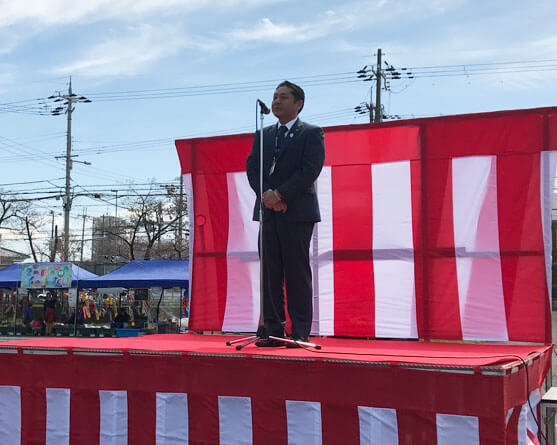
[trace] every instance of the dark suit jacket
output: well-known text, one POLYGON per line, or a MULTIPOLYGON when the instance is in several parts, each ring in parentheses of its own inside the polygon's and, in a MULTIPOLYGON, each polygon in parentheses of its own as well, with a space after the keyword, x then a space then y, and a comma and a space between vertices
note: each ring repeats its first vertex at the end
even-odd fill
MULTIPOLYGON (((321 171, 325 156, 324 137, 323 130, 319 127, 305 123, 298 118, 287 135, 285 144, 280 153, 273 174, 269 175, 272 164, 278 128, 276 124, 263 128, 263 191, 276 188, 282 196, 287 205, 287 211, 280 216, 291 221, 316 222, 320 221, 320 212, 314 183, 321 171)), ((259 131, 254 138, 251 152, 246 161, 246 168, 249 182, 257 197, 254 208, 253 219, 259 220, 260 180, 259 168, 260 164, 259 131)), ((264 221, 275 211, 264 207, 264 221)))

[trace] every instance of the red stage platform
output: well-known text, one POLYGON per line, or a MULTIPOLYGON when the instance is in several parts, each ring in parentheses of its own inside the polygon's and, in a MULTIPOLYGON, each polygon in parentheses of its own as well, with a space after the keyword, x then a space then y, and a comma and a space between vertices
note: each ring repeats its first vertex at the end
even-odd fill
POLYGON ((279 348, 261 349, 251 345, 239 352, 224 343, 233 336, 212 336, 191 334, 112 339, 46 338, 0 343, 0 443, 95 444, 212 444, 216 443, 295 444, 367 443, 372 444, 505 444, 535 438, 537 427, 533 413, 537 413, 541 384, 551 364, 551 346, 520 345, 464 344, 437 342, 318 338, 313 340, 324 347, 321 351, 279 348))

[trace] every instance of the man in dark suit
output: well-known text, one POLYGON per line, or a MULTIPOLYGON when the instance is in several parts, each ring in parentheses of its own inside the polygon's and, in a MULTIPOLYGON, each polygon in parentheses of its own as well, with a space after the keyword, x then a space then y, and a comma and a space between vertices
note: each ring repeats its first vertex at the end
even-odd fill
MULTIPOLYGON (((309 247, 314 224, 320 221, 319 207, 314 183, 321 171, 325 156, 323 129, 301 121, 298 116, 304 105, 305 95, 300 87, 287 80, 278 85, 273 97, 272 110, 279 123, 263 128, 263 223, 263 265, 264 303, 263 316, 266 335, 255 343, 260 347, 284 345, 265 336, 283 337, 285 317, 284 304, 284 284, 286 288, 288 312, 292 322, 291 339, 298 341, 307 341, 312 324, 312 278, 309 260, 309 247)), ((260 192, 260 137, 258 132, 254 138, 252 150, 246 161, 247 176, 250 184, 257 196, 254 208, 254 220, 259 220, 260 192)), ((288 347, 297 347, 298 345, 287 342, 288 347)))

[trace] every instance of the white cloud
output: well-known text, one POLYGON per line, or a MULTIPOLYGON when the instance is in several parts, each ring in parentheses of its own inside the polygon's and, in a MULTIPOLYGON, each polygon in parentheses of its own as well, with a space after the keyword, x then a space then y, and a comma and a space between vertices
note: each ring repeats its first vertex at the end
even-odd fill
MULTIPOLYGON (((174 14, 181 12, 208 7, 217 8, 234 6, 239 0, 105 0, 89 0, 85 1, 67 0, 0 0, 0 27, 32 21, 43 25, 49 25, 99 21, 112 18, 135 19, 156 12, 174 14)), ((263 0, 248 0, 247 4, 257 4, 263 0)))
POLYGON ((518 90, 549 89, 553 87, 556 71, 542 65, 557 66, 554 62, 519 64, 508 63, 513 61, 557 59, 557 36, 545 36, 539 39, 525 41, 519 38, 511 45, 499 36, 493 35, 489 38, 473 33, 465 34, 459 26, 445 31, 445 38, 425 45, 422 41, 410 42, 404 47, 397 47, 395 42, 386 42, 382 48, 387 48, 389 61, 396 66, 403 61, 405 67, 447 65, 461 66, 460 72, 463 76, 423 78, 417 81, 426 82, 447 83, 457 81, 501 89, 518 90), (481 66, 472 66, 476 64, 486 63, 491 64, 499 62, 506 62, 499 65, 489 65, 489 69, 498 68, 489 73, 484 69, 482 74, 474 74, 481 66), (464 77, 467 72, 469 77, 464 77))
POLYGON ((187 39, 178 27, 172 26, 156 26, 145 24, 127 28, 125 35, 108 38, 86 52, 84 56, 68 64, 54 68, 52 72, 59 74, 78 74, 86 76, 113 76, 132 75, 140 72, 152 64, 185 48, 211 50, 212 42, 194 41, 187 39))
MULTIPOLYGON (((14 52, 18 46, 51 32, 63 32, 65 26, 90 25, 109 21, 110 25, 114 31, 110 38, 106 37, 106 32, 97 35, 97 44, 90 49, 82 51, 85 55, 72 62, 51 70, 57 73, 79 72, 88 75, 121 74, 131 74, 139 71, 147 65, 183 48, 213 52, 223 48, 225 44, 222 40, 201 36, 188 36, 184 26, 185 20, 195 20, 196 14, 203 18, 206 13, 213 15, 218 13, 227 14, 232 9, 245 12, 262 5, 267 6, 294 0, 82 0, 0 0, 0 55, 14 52), (156 23, 179 23, 182 28, 178 33, 177 28, 166 25, 160 30, 154 28, 156 23)), ((90 35, 88 29, 83 28, 81 35, 90 35)))
MULTIPOLYGON (((145 9, 141 1, 133 2, 128 0, 116 1, 112 6, 110 0, 93 0, 87 1, 55 0, 44 1, 40 0, 29 0, 25 1, 11 0, 4 0, 0 2, 0 9, 3 13, 0 17, 0 27, 28 22, 32 22, 42 25, 48 25, 74 23, 79 22, 88 17, 101 16, 108 18, 121 14, 122 8, 129 8, 130 15, 135 11, 145 9)), ((161 2, 152 2, 155 4, 161 2)))
POLYGON ((154 13, 160 13, 174 15, 185 12, 206 8, 214 11, 219 9, 239 7, 246 8, 263 4, 276 3, 283 0, 89 0, 85 1, 67 0, 0 0, 0 27, 27 22, 34 22, 42 25, 71 24, 100 21, 113 18, 127 20, 145 17, 154 13))
POLYGON ((334 11, 328 11, 329 19, 326 25, 333 31, 342 31, 348 29, 359 28, 393 21, 393 31, 396 31, 396 24, 409 19, 416 21, 423 19, 425 17, 429 18, 436 15, 441 15, 451 10, 459 8, 467 0, 410 0, 406 1, 384 0, 366 0, 346 3, 341 7, 334 11))
POLYGON ((275 24, 268 18, 263 18, 256 26, 250 29, 240 29, 232 31, 228 35, 233 41, 240 42, 246 42, 262 40, 287 43, 294 42, 299 42, 313 39, 324 35, 323 29, 309 25, 305 25, 275 24))
POLYGON ((370 0, 347 3, 336 9, 330 9, 319 15, 314 21, 298 23, 280 23, 264 17, 256 25, 231 31, 227 36, 235 42, 248 42, 267 41, 288 43, 312 40, 343 31, 369 26, 394 19, 399 20, 408 17, 416 19, 433 14, 442 14, 451 9, 460 6, 465 0, 416 0, 405 2, 390 0, 370 0))

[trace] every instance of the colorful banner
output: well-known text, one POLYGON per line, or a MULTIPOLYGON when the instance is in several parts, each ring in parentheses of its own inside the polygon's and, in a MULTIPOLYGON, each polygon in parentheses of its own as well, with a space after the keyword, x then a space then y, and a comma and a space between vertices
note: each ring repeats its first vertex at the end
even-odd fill
POLYGON ((28 264, 23 264, 22 269, 21 288, 33 289, 38 288, 70 288, 72 280, 72 267, 71 263, 32 263, 28 264))

